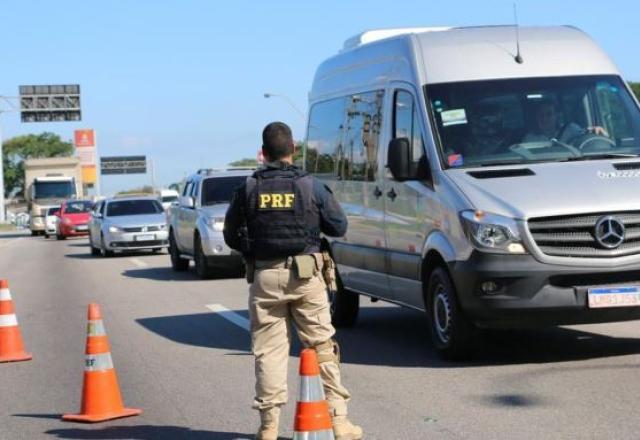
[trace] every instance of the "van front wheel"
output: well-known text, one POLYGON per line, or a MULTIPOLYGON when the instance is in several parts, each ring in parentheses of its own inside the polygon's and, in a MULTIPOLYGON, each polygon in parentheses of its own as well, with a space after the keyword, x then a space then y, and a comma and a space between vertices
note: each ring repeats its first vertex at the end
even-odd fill
POLYGON ((450 360, 464 360, 472 356, 476 329, 472 322, 465 316, 459 305, 454 286, 448 274, 443 268, 439 267, 432 272, 428 282, 426 308, 429 320, 429 326, 432 340, 436 349, 443 358, 450 360))

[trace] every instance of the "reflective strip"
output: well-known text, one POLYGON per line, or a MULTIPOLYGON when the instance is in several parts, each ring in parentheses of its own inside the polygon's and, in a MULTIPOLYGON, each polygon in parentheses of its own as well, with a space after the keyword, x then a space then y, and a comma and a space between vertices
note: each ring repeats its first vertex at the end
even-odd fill
POLYGON ((106 334, 105 328, 102 320, 90 320, 88 321, 87 330, 87 335, 90 336, 105 336, 106 334))
POLYGON ((101 354, 86 355, 85 360, 85 371, 103 371, 113 369, 113 364, 110 352, 101 354))
POLYGON ((10 292, 10 290, 8 289, 2 288, 4 289, 0 289, 0 301, 2 301, 11 300, 12 298, 10 292))
POLYGON ((300 384, 299 402, 317 402, 325 400, 325 396, 320 376, 300 376, 301 381, 300 384))
POLYGON ((0 315, 0 327, 10 327, 17 326, 18 324, 17 319, 15 314, 12 314, 8 315, 0 315))
POLYGON ((293 440, 334 440, 333 430, 321 430, 323 431, 303 432, 294 432, 293 440))

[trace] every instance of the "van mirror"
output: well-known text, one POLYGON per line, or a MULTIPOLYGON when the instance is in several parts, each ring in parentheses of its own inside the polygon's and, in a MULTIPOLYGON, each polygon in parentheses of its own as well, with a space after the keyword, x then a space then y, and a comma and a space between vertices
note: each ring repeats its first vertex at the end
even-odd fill
POLYGON ((194 199, 190 196, 181 196, 180 199, 180 206, 184 208, 188 208, 189 209, 194 208, 194 199))
POLYGON ((389 144, 387 163, 392 175, 395 180, 400 181, 411 180, 416 178, 415 173, 412 173, 410 159, 410 144, 408 138, 397 138, 391 140, 389 144))

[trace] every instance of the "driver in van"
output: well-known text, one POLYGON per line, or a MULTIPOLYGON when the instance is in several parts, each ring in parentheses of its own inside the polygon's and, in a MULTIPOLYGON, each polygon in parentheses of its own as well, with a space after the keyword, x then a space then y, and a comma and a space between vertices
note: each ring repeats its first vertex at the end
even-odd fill
POLYGON ((599 126, 589 127, 585 130, 576 123, 571 122, 561 125, 557 109, 555 103, 551 100, 545 100, 537 102, 534 109, 535 121, 536 126, 534 130, 526 134, 521 143, 546 142, 555 139, 564 143, 571 143, 571 141, 581 135, 588 133, 608 137, 608 133, 604 128, 599 126))

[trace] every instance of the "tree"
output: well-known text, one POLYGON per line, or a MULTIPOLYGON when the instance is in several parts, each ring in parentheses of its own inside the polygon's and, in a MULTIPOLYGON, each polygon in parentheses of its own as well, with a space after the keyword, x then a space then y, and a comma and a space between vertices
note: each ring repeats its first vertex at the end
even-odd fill
POLYGON ((257 167, 258 164, 256 159, 248 158, 245 158, 229 163, 229 166, 234 167, 257 167))
POLYGON ((9 139, 3 143, 3 153, 2 164, 4 172, 4 180, 5 196, 9 196, 13 192, 17 190, 22 193, 24 187, 24 159, 37 158, 61 157, 70 156, 73 152, 72 142, 64 141, 58 135, 48 132, 44 132, 39 134, 22 135, 9 139))
POLYGON ((639 100, 640 100, 640 82, 629 82, 629 84, 634 93, 639 100))

